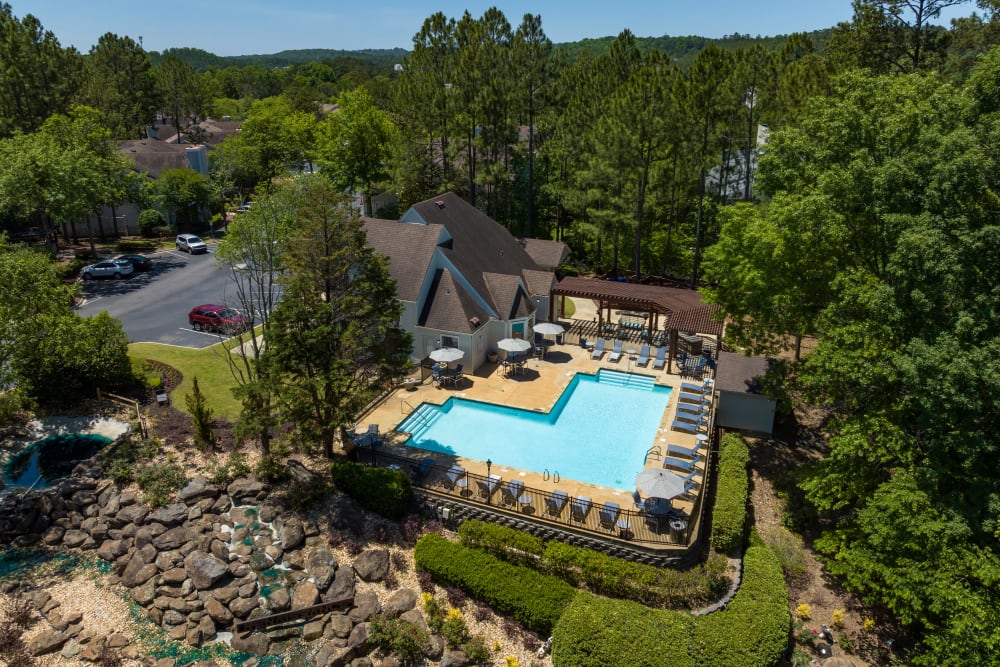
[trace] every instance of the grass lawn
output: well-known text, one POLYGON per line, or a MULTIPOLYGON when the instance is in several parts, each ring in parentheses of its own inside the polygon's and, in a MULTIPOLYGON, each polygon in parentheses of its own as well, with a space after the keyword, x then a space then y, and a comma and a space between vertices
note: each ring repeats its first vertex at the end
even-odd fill
POLYGON ((209 406, 217 417, 232 420, 236 419, 240 410, 240 405, 233 395, 232 390, 236 384, 227 361, 228 351, 236 342, 221 342, 204 349, 194 349, 154 343, 134 343, 129 346, 129 355, 134 358, 155 360, 176 368, 183 376, 183 382, 170 392, 171 404, 179 410, 187 412, 185 400, 191 389, 193 377, 197 374, 200 388, 206 399, 209 406))
POLYGON ((575 304, 572 299, 567 297, 563 297, 563 306, 562 319, 571 319, 576 312, 576 308, 575 304))

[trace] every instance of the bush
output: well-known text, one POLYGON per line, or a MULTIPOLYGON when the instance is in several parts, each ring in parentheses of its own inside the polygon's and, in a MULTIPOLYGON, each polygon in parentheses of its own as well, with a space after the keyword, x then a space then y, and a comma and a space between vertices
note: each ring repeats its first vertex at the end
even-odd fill
POLYGON ((369 639, 376 648, 384 654, 393 653, 399 657, 405 662, 414 661, 420 658, 424 647, 429 641, 429 635, 425 630, 411 623, 387 616, 375 616, 369 626, 369 639))
POLYGON ((660 667, 664 665, 683 667, 703 664, 715 667, 715 663, 695 663, 694 656, 695 618, 682 612, 653 610, 632 601, 606 599, 589 593, 579 593, 570 604, 553 631, 552 658, 553 664, 563 667, 660 667))
POLYGON ((402 471, 371 467, 349 461, 336 461, 331 464, 331 476, 336 487, 358 501, 364 508, 396 521, 407 513, 412 500, 412 489, 409 477, 402 471))
POLYGON ((116 247, 118 251, 122 253, 138 253, 155 251, 158 247, 156 241, 140 240, 119 240, 116 247))
POLYGON ((320 503, 329 492, 328 484, 311 482, 295 481, 288 488, 285 498, 287 506, 293 511, 299 513, 306 513, 320 503))
POLYGON ((209 477, 212 483, 221 486, 226 486, 237 478, 245 477, 249 476, 252 471, 244 453, 234 450, 229 453, 224 463, 219 464, 213 463, 209 464, 209 477))
POLYGON ((775 554, 757 540, 744 554, 744 572, 741 587, 725 610, 698 618, 695 635, 699 664, 712 665, 720 667, 768 667, 779 664, 788 647, 791 624, 787 592, 779 560, 775 554))
POLYGON ((741 548, 746 518, 749 483, 747 468, 749 461, 749 450, 742 438, 734 434, 728 434, 723 438, 720 451, 718 484, 712 522, 711 544, 718 551, 729 554, 737 554, 741 548))
POLYGON ((140 212, 138 219, 138 227, 140 235, 147 237, 152 237, 157 235, 157 229, 166 226, 167 222, 164 216, 160 211, 153 209, 147 209, 140 212))
POLYGON ((96 261, 91 258, 75 258, 65 264, 60 264, 57 269, 59 280, 68 281, 76 279, 79 275, 82 268, 96 261))
POLYGON ((527 563, 538 559, 531 556, 541 556, 544 547, 541 539, 528 533, 503 526, 475 520, 469 520, 462 523, 458 530, 458 535, 461 543, 467 546, 480 549, 509 562, 522 563, 527 563))
POLYGON ((273 455, 269 455, 261 458, 254 470, 254 476, 261 481, 273 484, 283 482, 290 478, 290 474, 287 466, 283 465, 279 459, 273 455))
POLYGON ((133 481, 141 467, 140 462, 151 460, 159 452, 160 444, 159 439, 139 439, 133 432, 122 437, 105 449, 104 454, 106 458, 110 477, 119 488, 127 485, 133 481))
POLYGON ((143 492, 147 503, 154 508, 167 504, 174 493, 184 487, 188 482, 183 468, 175 462, 168 461, 161 464, 151 464, 140 468, 135 478, 136 483, 143 492))
POLYGON ((567 605, 578 592, 560 579, 539 573, 528 568, 503 562, 488 554, 452 543, 437 535, 426 535, 417 543, 414 553, 417 566, 430 572, 439 584, 460 587, 477 600, 488 604, 501 613, 515 618, 528 628, 544 634, 549 633, 567 605))

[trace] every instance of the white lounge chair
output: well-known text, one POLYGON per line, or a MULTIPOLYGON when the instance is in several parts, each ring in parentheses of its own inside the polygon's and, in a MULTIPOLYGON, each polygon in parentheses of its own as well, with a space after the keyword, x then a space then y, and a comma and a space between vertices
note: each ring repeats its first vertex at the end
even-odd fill
POLYGON ((592 359, 599 359, 603 354, 605 350, 605 343, 604 339, 600 338, 596 342, 594 350, 591 352, 592 359))
POLYGON ((640 351, 639 355, 635 363, 640 366, 644 366, 649 360, 650 349, 649 345, 642 345, 640 351))
POLYGON ((652 367, 654 370, 657 369, 663 368, 665 364, 665 358, 666 348, 660 346, 657 350, 656 356, 653 361, 652 367))
POLYGON ((608 357, 608 362, 617 362, 621 358, 622 354, 622 350, 623 342, 620 340, 615 340, 612 353, 608 357))

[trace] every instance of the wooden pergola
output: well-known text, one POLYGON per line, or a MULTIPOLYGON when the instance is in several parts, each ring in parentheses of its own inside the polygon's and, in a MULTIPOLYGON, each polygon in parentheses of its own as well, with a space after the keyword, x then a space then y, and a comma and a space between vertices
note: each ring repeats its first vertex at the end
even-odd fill
MULTIPOLYGON (((566 296, 591 299, 598 303, 598 330, 603 331, 606 311, 609 322, 613 309, 645 312, 649 332, 660 329, 660 317, 664 317, 663 328, 669 333, 669 355, 673 360, 677 346, 677 336, 679 332, 712 335, 721 343, 724 324, 714 318, 720 306, 706 304, 698 292, 686 289, 573 277, 566 277, 551 290, 551 297, 566 296)), ((553 317, 554 298, 549 299, 549 320, 553 317)))

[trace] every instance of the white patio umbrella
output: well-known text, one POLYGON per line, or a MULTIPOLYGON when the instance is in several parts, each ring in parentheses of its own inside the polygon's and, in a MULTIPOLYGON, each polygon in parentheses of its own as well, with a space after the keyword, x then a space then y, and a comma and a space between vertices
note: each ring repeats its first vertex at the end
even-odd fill
POLYGON ((429 354, 430 358, 438 362, 449 363, 460 360, 464 357, 464 351, 458 348, 448 347, 444 347, 442 348, 436 349, 429 354))
POLYGON ((544 336, 557 335, 564 333, 565 329, 562 325, 551 322, 542 322, 536 324, 534 327, 534 332, 544 336))
POLYGON ((501 340, 497 343, 497 347, 502 350, 513 353, 517 353, 524 352, 532 348, 532 344, 523 339, 507 338, 501 340))
POLYGON ((684 481, 682 477, 663 469, 650 468, 644 470, 637 475, 635 481, 636 488, 645 496, 670 500, 684 492, 684 481))

